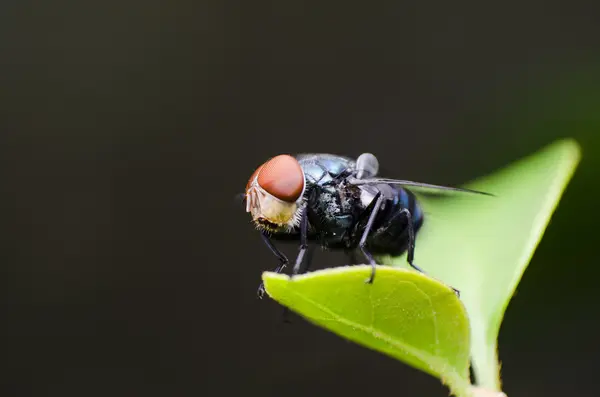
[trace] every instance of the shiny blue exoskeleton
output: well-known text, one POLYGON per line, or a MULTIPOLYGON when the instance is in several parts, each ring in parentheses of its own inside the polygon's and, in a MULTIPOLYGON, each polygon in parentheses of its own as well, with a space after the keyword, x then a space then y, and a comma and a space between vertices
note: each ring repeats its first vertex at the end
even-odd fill
MULTIPOLYGON (((423 222, 423 213, 414 195, 406 189, 399 186, 382 183, 376 184, 355 185, 349 181, 347 177, 356 176, 356 160, 346 157, 328 154, 301 154, 296 157, 305 173, 306 185, 305 195, 309 225, 308 230, 309 239, 318 241, 321 245, 331 249, 342 249, 348 252, 358 248, 363 233, 375 203, 374 198, 378 193, 384 198, 372 224, 370 233, 367 237, 365 251, 375 254, 401 255, 406 249, 408 244, 408 218, 406 214, 410 211, 413 230, 417 232, 423 222)), ((300 233, 299 229, 292 234, 300 233)), ((272 236, 277 239, 277 233, 272 236)))
MULTIPOLYGON (((371 277, 366 281, 373 282, 376 266, 374 255, 388 255, 397 256, 407 252, 407 260, 409 265, 418 271, 425 272, 414 264, 415 243, 416 235, 425 220, 423 212, 415 196, 407 187, 448 190, 490 195, 473 190, 427 184, 418 182, 377 177, 378 165, 377 159, 372 154, 364 153, 355 160, 347 157, 330 154, 300 154, 295 156, 304 172, 306 185, 303 195, 303 203, 300 226, 290 229, 274 230, 262 236, 269 247, 280 260, 280 264, 275 271, 280 273, 287 263, 287 259, 273 244, 271 240, 288 240, 292 239, 300 241, 300 251, 293 268, 293 275, 300 272, 309 241, 313 241, 329 249, 342 250, 352 255, 359 249, 372 267, 371 277)), ((302 271, 307 271, 310 263, 307 263, 302 271)), ((259 295, 265 292, 261 284, 259 295)))

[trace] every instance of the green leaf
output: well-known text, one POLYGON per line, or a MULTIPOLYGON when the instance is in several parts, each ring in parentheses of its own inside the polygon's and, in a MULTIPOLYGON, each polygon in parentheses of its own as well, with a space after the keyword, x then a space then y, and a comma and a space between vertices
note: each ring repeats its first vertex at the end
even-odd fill
POLYGON ((394 267, 378 267, 374 285, 364 284, 371 267, 362 265, 324 270, 297 276, 290 280, 287 276, 266 272, 263 276, 267 293, 274 299, 315 323, 341 336, 377 351, 387 354, 442 379, 456 396, 492 394, 501 390, 497 349, 497 336, 506 307, 580 159, 580 149, 573 140, 563 140, 550 145, 537 153, 466 186, 492 193, 497 197, 463 194, 455 194, 439 199, 418 194, 425 213, 425 222, 417 237, 415 263, 424 269, 431 277, 406 269, 406 256, 378 258, 381 262, 394 267), (469 387, 469 354, 472 360, 479 388, 469 387), (462 293, 459 301, 446 285, 458 288, 462 293))
POLYGON ((378 267, 373 285, 365 283, 371 272, 371 266, 357 265, 322 270, 295 276, 291 279, 285 275, 268 272, 262 273, 267 293, 274 299, 313 322, 345 338, 408 363, 428 373, 441 378, 456 396, 470 396, 469 365, 469 326, 465 308, 452 290, 437 281, 416 272, 388 267, 378 267))
MULTIPOLYGON (((544 232, 566 186, 580 160, 580 149, 573 140, 563 140, 554 143, 536 153, 484 178, 475 181, 466 187, 493 193, 496 197, 479 196, 463 194, 441 199, 420 197, 425 214, 425 223, 417 237, 415 257, 415 263, 432 276, 460 290, 462 300, 466 306, 471 326, 471 356, 477 383, 489 390, 501 391, 499 367, 497 356, 497 339, 502 319, 509 301, 544 232)), ((398 258, 379 258, 384 263, 406 267, 406 255, 398 258)))

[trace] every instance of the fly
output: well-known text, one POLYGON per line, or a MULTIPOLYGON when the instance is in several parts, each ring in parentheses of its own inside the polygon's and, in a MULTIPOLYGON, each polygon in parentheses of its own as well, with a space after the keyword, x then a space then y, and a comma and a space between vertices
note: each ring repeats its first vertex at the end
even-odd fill
MULTIPOLYGON (((289 263, 288 258, 273 243, 277 240, 299 240, 300 246, 292 271, 292 275, 299 274, 311 241, 331 250, 342 250, 351 256, 359 250, 373 268, 366 282, 373 283, 377 264, 374 257, 378 255, 388 255, 397 256, 407 252, 407 262, 413 269, 426 274, 414 261, 416 235, 424 221, 424 214, 411 188, 422 188, 488 195, 492 194, 474 190, 378 177, 379 163, 373 154, 363 153, 357 159, 329 154, 319 154, 279 155, 270 159, 255 170, 247 183, 244 197, 246 208, 266 245, 279 260, 279 265, 273 270, 280 274, 289 263)), ((265 289, 261 282, 257 296, 262 297, 265 289)), ((308 271, 311 262, 309 257, 303 270, 308 271)), ((458 295, 460 291, 451 287, 458 295)))

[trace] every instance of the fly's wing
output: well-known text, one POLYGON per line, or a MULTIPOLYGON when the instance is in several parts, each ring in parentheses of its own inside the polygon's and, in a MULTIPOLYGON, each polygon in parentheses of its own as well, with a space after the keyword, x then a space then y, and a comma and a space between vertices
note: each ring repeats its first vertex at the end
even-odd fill
POLYGON ((431 193, 437 191, 442 191, 462 193, 481 194, 479 195, 495 196, 494 194, 470 189, 445 186, 424 183, 405 180, 382 178, 359 179, 352 177, 348 178, 348 182, 355 185, 374 185, 381 184, 400 185, 415 191, 422 191, 425 193, 431 193))

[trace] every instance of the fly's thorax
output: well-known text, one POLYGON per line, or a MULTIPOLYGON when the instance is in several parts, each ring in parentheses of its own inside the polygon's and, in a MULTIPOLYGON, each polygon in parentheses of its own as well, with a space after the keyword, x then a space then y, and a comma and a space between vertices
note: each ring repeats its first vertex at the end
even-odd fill
POLYGON ((346 184, 342 183, 323 186, 313 186, 311 193, 308 197, 309 214, 311 222, 315 228, 317 233, 324 237, 329 236, 341 236, 347 233, 347 229, 351 227, 358 214, 362 211, 362 206, 360 203, 360 193, 356 186, 346 184))
POLYGON ((326 153, 314 153, 312 154, 301 154, 296 156, 305 174, 307 183, 321 185, 331 183, 335 177, 345 172, 353 171, 355 163, 353 159, 326 153))

